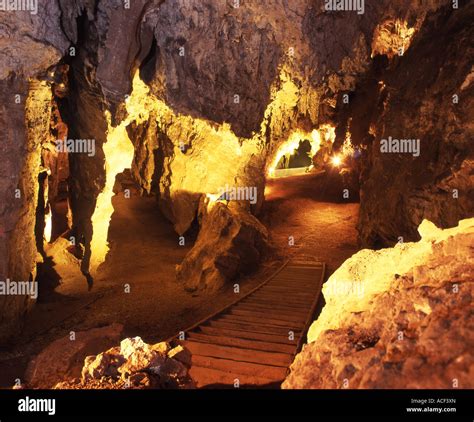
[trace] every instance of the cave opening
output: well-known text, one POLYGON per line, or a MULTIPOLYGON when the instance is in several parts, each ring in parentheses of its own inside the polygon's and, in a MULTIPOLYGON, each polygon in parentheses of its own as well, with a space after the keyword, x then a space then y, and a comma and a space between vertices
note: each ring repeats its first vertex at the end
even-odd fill
POLYGON ((278 170, 293 168, 308 168, 312 164, 311 149, 311 144, 309 140, 300 141, 300 142, 297 148, 293 154, 284 155, 280 160, 276 168, 278 170))

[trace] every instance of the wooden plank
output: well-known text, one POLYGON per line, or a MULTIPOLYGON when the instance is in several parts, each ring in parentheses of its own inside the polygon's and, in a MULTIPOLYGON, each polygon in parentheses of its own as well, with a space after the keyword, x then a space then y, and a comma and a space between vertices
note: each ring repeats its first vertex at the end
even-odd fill
POLYGON ((289 330, 293 330, 296 328, 302 329, 305 325, 305 321, 296 322, 290 321, 271 319, 267 318, 255 317, 240 315, 227 314, 220 317, 221 322, 222 321, 236 322, 240 323, 241 322, 253 324, 257 326, 262 326, 263 322, 265 326, 276 327, 281 327, 286 328, 289 330))
POLYGON ((272 285, 278 283, 283 284, 285 283, 292 286, 304 286, 309 287, 315 285, 317 281, 317 276, 315 281, 311 278, 307 279, 303 279, 296 277, 286 277, 284 278, 276 278, 266 285, 272 285))
POLYGON ((282 285, 285 284, 291 286, 297 287, 301 286, 302 287, 311 287, 316 285, 317 283, 317 277, 314 281, 313 279, 303 280, 296 278, 291 277, 293 278, 276 278, 266 285, 268 286, 278 284, 282 285))
POLYGON ((297 299, 307 299, 310 298, 311 300, 313 295, 314 297, 314 292, 310 291, 307 289, 296 290, 283 286, 269 286, 264 289, 262 289, 261 293, 267 295, 274 295, 277 297, 285 297, 297 299))
POLYGON ((287 301, 306 302, 312 303, 313 300, 312 295, 303 292, 301 293, 291 293, 287 291, 278 291, 267 289, 254 294, 254 297, 260 297, 258 298, 264 297, 270 299, 272 298, 277 300, 282 299, 287 301))
MULTIPOLYGON (((326 264, 323 264, 323 268, 321 272, 320 277, 318 284, 318 292, 315 296, 308 318, 304 328, 303 333, 307 333, 312 323, 312 318, 316 311, 317 306, 320 299, 322 286, 326 270, 326 264)), ((297 349, 295 354, 301 350, 303 343, 305 339, 305 334, 299 337, 297 349)))
POLYGON ((291 330, 281 327, 273 327, 261 325, 259 326, 252 324, 241 322, 241 323, 225 321, 217 320, 212 320, 207 323, 212 327, 221 328, 247 330, 250 332, 266 334, 271 334, 284 336, 288 337, 290 331, 296 333, 294 334, 299 336, 302 330, 291 330))
POLYGON ((302 298, 294 297, 282 294, 276 294, 269 292, 263 292, 255 295, 255 299, 259 299, 267 301, 269 303, 277 303, 293 305, 299 305, 310 308, 313 301, 310 297, 305 298, 307 299, 302 298))
POLYGON ((260 318, 260 320, 264 320, 267 318, 284 321, 290 321, 294 323, 306 322, 307 317, 305 316, 296 315, 290 312, 286 313, 278 312, 274 312, 262 310, 250 310, 240 307, 240 305, 237 305, 230 310, 229 315, 240 315, 253 317, 260 318))
POLYGON ((278 352, 290 354, 294 354, 295 345, 288 344, 274 343, 269 342, 245 339, 229 336, 217 336, 202 334, 201 333, 191 332, 187 337, 192 341, 228 346, 257 350, 265 351, 278 352))
POLYGON ((288 334, 284 335, 278 335, 262 333, 258 333, 241 330, 227 329, 222 329, 204 325, 201 325, 196 333, 202 333, 215 336, 231 336, 238 339, 252 339, 266 342, 267 341, 273 343, 292 345, 296 346, 298 340, 291 340, 288 338, 288 334))
POLYGON ((307 311, 303 308, 289 307, 285 307, 281 305, 278 305, 262 303, 257 304, 249 302, 244 302, 236 305, 235 309, 240 309, 250 311, 254 311, 263 313, 267 313, 267 311, 278 313, 282 315, 292 315, 302 317, 307 317, 307 311))
POLYGON ((177 334, 168 339, 167 342, 171 342, 177 339, 182 331, 187 332, 192 330, 211 319, 217 316, 228 309, 231 306, 237 303, 245 298, 250 296, 259 290, 265 285, 269 282, 282 271, 283 271, 289 261, 287 259, 277 270, 275 273, 270 276, 262 283, 247 293, 242 297, 237 298, 236 300, 213 314, 205 318, 188 328, 184 330, 180 330, 177 334))
POLYGON ((272 294, 275 298, 288 297, 286 298, 302 299, 306 299, 314 294, 314 291, 308 293, 308 289, 303 289, 299 291, 291 289, 285 286, 267 286, 255 293, 252 297, 259 296, 263 294, 271 296, 272 294))
POLYGON ((275 379, 262 378, 254 375, 249 375, 239 374, 217 370, 218 369, 207 368, 194 365, 191 368, 189 372, 190 376, 195 380, 197 389, 198 388, 235 388, 234 386, 237 379, 238 381, 239 388, 249 388, 253 387, 264 388, 278 388, 281 384, 281 380, 275 379))
POLYGON ((277 380, 284 380, 287 373, 287 368, 276 366, 263 365, 247 362, 243 362, 226 359, 222 359, 204 356, 194 355, 192 358, 192 366, 196 365, 200 367, 214 369, 234 374, 251 375, 262 378, 277 380))
POLYGON ((290 262, 286 268, 288 269, 297 268, 297 269, 301 268, 305 269, 307 268, 311 268, 322 269, 324 264, 322 263, 317 262, 313 263, 308 262, 296 261, 290 261, 290 262))
POLYGON ((313 278, 315 274, 317 274, 321 273, 321 269, 307 269, 309 270, 301 271, 297 270, 281 272, 276 276, 272 279, 280 279, 285 278, 298 280, 306 278, 313 278))
POLYGON ((278 300, 262 297, 258 297, 260 298, 255 298, 249 299, 245 302, 246 304, 259 305, 264 305, 278 307, 282 308, 286 308, 293 309, 291 308, 299 309, 303 312, 307 312, 311 305, 306 302, 301 303, 301 302, 290 301, 283 299, 278 300))
POLYGON ((277 273, 247 294, 239 298, 227 307, 196 324, 187 330, 188 340, 181 342, 192 354, 191 376, 196 380, 198 387, 233 387, 236 379, 240 381, 240 387, 250 387, 279 386, 286 376, 288 367, 301 347, 317 305, 325 272, 325 264, 292 262, 288 265, 281 267, 277 273), (291 332, 295 338, 290 340, 291 332))
POLYGON ((280 366, 286 368, 290 365, 293 359, 292 354, 277 352, 270 352, 257 350, 253 350, 227 346, 223 346, 215 344, 210 344, 188 340, 180 343, 191 352, 193 356, 198 355, 233 360, 243 362, 247 362, 275 366, 280 366))

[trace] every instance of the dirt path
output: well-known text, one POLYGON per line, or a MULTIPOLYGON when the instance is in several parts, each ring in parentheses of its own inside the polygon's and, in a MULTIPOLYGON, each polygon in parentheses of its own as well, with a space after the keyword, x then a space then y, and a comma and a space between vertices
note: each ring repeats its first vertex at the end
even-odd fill
POLYGON ((356 225, 358 217, 359 204, 337 202, 326 193, 323 187, 322 175, 305 175, 271 180, 267 185, 265 202, 262 220, 269 229, 273 240, 280 254, 300 257, 306 259, 327 262, 327 276, 335 271, 343 262, 358 250, 356 225), (294 240, 294 246, 289 245, 291 236, 294 240))

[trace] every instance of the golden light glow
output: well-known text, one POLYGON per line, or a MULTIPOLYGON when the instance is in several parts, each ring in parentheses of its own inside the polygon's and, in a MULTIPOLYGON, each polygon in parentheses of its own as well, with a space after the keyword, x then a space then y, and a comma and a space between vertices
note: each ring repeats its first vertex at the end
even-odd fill
POLYGON ((355 149, 351 141, 351 135, 350 131, 347 131, 346 134, 345 140, 342 149, 342 153, 344 157, 351 157, 354 155, 355 149))
POLYGON ((45 219, 44 236, 47 242, 50 243, 52 238, 52 213, 50 212, 45 215, 45 219))
MULTIPOLYGON (((110 113, 106 114, 108 125, 107 141, 103 146, 106 164, 106 182, 103 191, 99 194, 92 220, 93 227, 91 270, 96 269, 105 259, 109 249, 107 241, 108 229, 113 212, 112 199, 116 175, 131 167, 135 151, 125 128, 131 123, 141 124, 155 118, 158 127, 172 143, 175 152, 164 162, 165 170, 173 179, 168 192, 171 198, 179 198, 180 192, 206 194, 210 205, 217 201, 216 192, 227 183, 235 181, 237 177, 243 173, 251 157, 264 157, 262 153, 266 147, 266 132, 271 129, 273 135, 278 137, 277 128, 271 127, 274 116, 291 116, 300 98, 299 88, 290 76, 291 72, 282 68, 278 79, 272 88, 270 102, 267 108, 259 131, 249 138, 238 138, 228 123, 218 125, 203 119, 177 113, 162 100, 153 95, 147 85, 140 79, 139 72, 135 73, 132 92, 125 102, 128 116, 118 127, 112 127, 110 113), (181 142, 192 139, 193 153, 183 154, 181 142)), ((277 153, 272 166, 274 168, 285 153, 295 151, 303 137, 311 142, 311 153, 315 155, 324 140, 334 142, 335 129, 329 126, 324 126, 309 133, 297 130, 277 153)), ((174 227, 179 233, 187 227, 174 227)), ((173 206, 180 207, 180 202, 176 199, 173 206)))
POLYGON ((337 155, 335 156, 333 156, 331 160, 332 165, 336 167, 340 167, 343 161, 341 156, 337 155))
MULTIPOLYGON (((458 227, 446 229, 440 229, 427 220, 423 221, 418 230, 421 236, 421 241, 414 243, 399 243, 394 247, 376 251, 368 249, 363 249, 344 262, 330 277, 323 287, 323 292, 326 303, 322 312, 316 321, 312 324, 308 333, 308 343, 316 341, 321 334, 327 330, 340 329, 350 323, 346 316, 356 313, 372 310, 374 297, 389 291, 393 285, 395 274, 401 275, 410 274, 413 278, 413 269, 426 264, 430 256, 439 243, 462 233, 467 235, 474 233, 474 218, 459 221, 458 227)), ((414 308, 429 314, 431 310, 428 303, 413 303, 414 308)))
POLYGON ((416 31, 414 27, 410 28, 407 22, 399 19, 392 20, 392 19, 384 22, 375 28, 372 44, 372 52, 371 56, 373 57, 378 54, 383 55, 387 55, 387 57, 392 58, 397 55, 403 55, 408 49, 411 44, 412 39, 416 31))
POLYGON ((280 146, 269 168, 268 173, 268 177, 274 177, 276 168, 284 155, 293 155, 299 147, 300 143, 305 140, 309 141, 311 145, 311 150, 309 154, 312 159, 320 149, 323 141, 333 143, 335 139, 335 127, 328 125, 324 125, 317 129, 313 130, 311 133, 300 130, 295 131, 284 144, 280 146))
POLYGON ((106 117, 108 124, 107 142, 103 145, 103 149, 105 157, 105 166, 106 180, 104 188, 97 198, 95 210, 91 220, 93 228, 93 236, 91 242, 91 248, 92 254, 90 267, 91 271, 95 271, 100 264, 105 261, 109 248, 107 239, 110 220, 114 210, 112 203, 112 198, 114 195, 113 189, 117 175, 121 173, 126 169, 131 167, 134 154, 134 148, 132 143, 128 136, 126 128, 133 120, 139 124, 147 120, 149 116, 149 110, 144 101, 147 97, 147 89, 144 88, 139 78, 135 77, 134 81, 132 95, 126 100, 126 105, 128 116, 121 124, 116 127, 112 126, 110 113, 106 111, 106 117))

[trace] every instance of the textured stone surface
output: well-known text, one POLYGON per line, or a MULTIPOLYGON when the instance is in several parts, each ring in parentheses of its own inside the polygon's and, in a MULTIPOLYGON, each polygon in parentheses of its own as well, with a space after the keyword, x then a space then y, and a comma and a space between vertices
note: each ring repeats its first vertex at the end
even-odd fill
POLYGON ((455 13, 449 8, 434 16, 430 16, 418 33, 414 36, 410 47, 402 58, 396 57, 389 67, 378 76, 374 76, 361 89, 362 93, 370 85, 380 81, 378 86, 373 85, 376 108, 369 106, 363 96, 354 104, 352 112, 352 143, 366 145, 368 157, 363 163, 359 230, 362 246, 379 247, 391 245, 401 237, 406 241, 418 240, 417 228, 423 219, 428 219, 443 227, 452 227, 462 218, 472 217, 474 210, 474 145, 472 141, 474 130, 472 123, 474 117, 473 84, 469 80, 472 64, 469 58, 473 53, 472 43, 474 28, 465 25, 465 19, 472 20, 474 16, 474 4, 455 13), (420 155, 380 153, 380 141, 391 136, 396 139, 420 139, 420 155), (446 50, 440 51, 438 45, 446 45, 446 50), (454 94, 458 96, 459 102, 453 102, 454 94))
MULTIPOLYGON (((0 11, 0 124, 1 130, 0 151, 2 158, 0 169, 0 280, 28 281, 34 278, 37 252, 34 238, 35 215, 38 193, 38 177, 41 160, 41 145, 48 140, 49 132, 52 94, 49 86, 37 80, 60 59, 69 44, 60 27, 60 11, 56 2, 39 2, 38 13, 34 15, 27 12, 12 12, 0 11)), ((25 312, 31 302, 28 297, 17 296, 13 297, 0 297, 0 344, 21 328, 20 318, 25 312)))
POLYGON ((30 388, 51 388, 57 383, 68 378, 78 378, 81 374, 81 369, 85 358, 93 353, 97 353, 106 348, 111 346, 119 341, 123 328, 121 324, 113 324, 113 325, 81 332, 74 333, 74 337, 68 336, 57 340, 48 346, 29 364, 26 376, 26 385, 30 388))
POLYGON ((227 205, 221 202, 202 205, 204 207, 200 233, 195 246, 185 259, 182 264, 177 267, 177 279, 185 285, 191 291, 201 289, 218 289, 227 281, 231 281, 239 275, 245 274, 256 270, 267 245, 268 234, 264 226, 241 205, 234 203, 227 205))
MULTIPOLYGON (((51 112, 51 91, 48 86, 33 80, 29 85, 15 78, 0 82, 3 107, 0 111, 0 120, 3 129, 0 151, 4 160, 0 169, 0 237, 0 280, 25 281, 33 280, 36 273, 35 262, 37 254, 34 231, 36 216, 36 207, 38 195, 38 177, 41 161, 41 145, 49 140, 49 120, 51 112), (18 94, 19 104, 15 103, 18 94), (27 128, 24 122, 28 122, 27 128)), ((31 301, 29 297, 21 296, 0 296, 0 342, 7 340, 11 334, 17 332, 21 325, 19 318, 23 315, 31 301)))
POLYGON ((69 43, 60 26, 61 11, 56 1, 40 1, 38 3, 38 14, 32 14, 27 11, 17 12, 0 11, 0 80, 4 80, 12 73, 25 79, 36 76, 57 63, 66 51, 69 43))
MULTIPOLYGON (((2 101, 0 116, 7 142, 0 146, 7 162, 2 171, 0 198, 7 198, 18 183, 28 185, 27 197, 35 202, 36 157, 24 126, 37 133, 47 122, 25 122, 24 100, 19 108, 11 100, 12 95, 28 96, 27 78, 45 77, 46 71, 63 58, 71 70, 59 105, 71 139, 95 139, 97 154, 92 158, 77 154, 70 157, 70 182, 74 237, 84 245, 83 273, 89 272, 93 234, 92 220, 98 197, 106 185, 104 146, 112 129, 131 118, 127 133, 136 149, 131 171, 144 193, 158 195, 161 209, 179 234, 185 234, 197 217, 200 201, 227 185, 257 187, 258 203, 249 211, 256 216, 263 198, 266 171, 280 145, 296 130, 310 131, 327 122, 336 126, 337 148, 344 144, 348 122, 353 142, 365 148, 362 182, 360 233, 363 245, 384 246, 402 236, 407 240, 417 238, 416 228, 424 217, 448 227, 472 213, 472 98, 471 29, 466 23, 472 22, 472 3, 453 13, 450 0, 436 0, 425 4, 403 0, 367 1, 364 16, 353 12, 325 13, 323 0, 274 0, 263 2, 241 2, 238 9, 230 1, 172 0, 136 0, 125 10, 122 0, 61 0, 41 1, 38 15, 0 13, 0 78, 2 101), (422 155, 419 159, 384 157, 377 153, 377 141, 383 136, 422 136, 422 155), (142 117, 127 117, 126 99, 132 92, 134 76, 137 70, 154 95, 144 98, 142 117), (394 52, 401 42, 405 50, 404 58, 395 57, 394 52), (340 104, 344 93, 350 94, 351 101, 347 108, 340 104), (459 93, 460 103, 456 107, 449 101, 453 93, 459 93), (386 53, 389 59, 370 59, 374 53, 386 53), (459 199, 452 199, 453 188, 459 190, 459 199), (381 91, 378 82, 382 77, 386 87, 381 91), (445 52, 438 45, 450 46, 445 52), (72 43, 75 55, 68 48, 72 43)), ((3 277, 25 278, 34 270, 33 219, 31 202, 15 207, 7 200, 0 205, 1 231, 8 240, 0 243, 0 272, 3 277), (20 264, 9 259, 21 249, 25 258, 20 264)), ((28 304, 24 298, 0 301, 1 331, 11 331, 28 304)), ((199 243, 184 265, 192 274, 202 274, 205 265, 214 243, 199 243)), ((245 250, 233 250, 233 260, 226 259, 229 278, 235 275, 236 262, 246 262, 245 250)), ((208 223, 202 225, 203 232, 218 229, 208 223)), ((243 222, 231 213, 238 226, 243 222)), ((106 234, 98 242, 106 245, 106 234)))
MULTIPOLYGON (((80 388, 189 388, 193 388, 194 384, 188 373, 189 365, 189 353, 181 345, 173 348, 167 343, 159 343, 152 345, 145 343, 140 337, 123 339, 119 345, 95 356, 88 356, 85 360, 81 377, 80 388)), ((64 382, 57 385, 56 388, 79 388, 74 382, 64 382)))
POLYGON ((474 219, 461 221, 458 227, 442 231, 426 220, 420 227, 421 241, 378 251, 361 251, 345 262, 330 278, 323 289, 326 304, 320 316, 312 325, 308 335, 309 343, 297 357, 291 367, 291 372, 284 384, 284 388, 473 388, 474 360, 474 314, 472 305, 474 272, 471 263, 474 257, 474 219))

